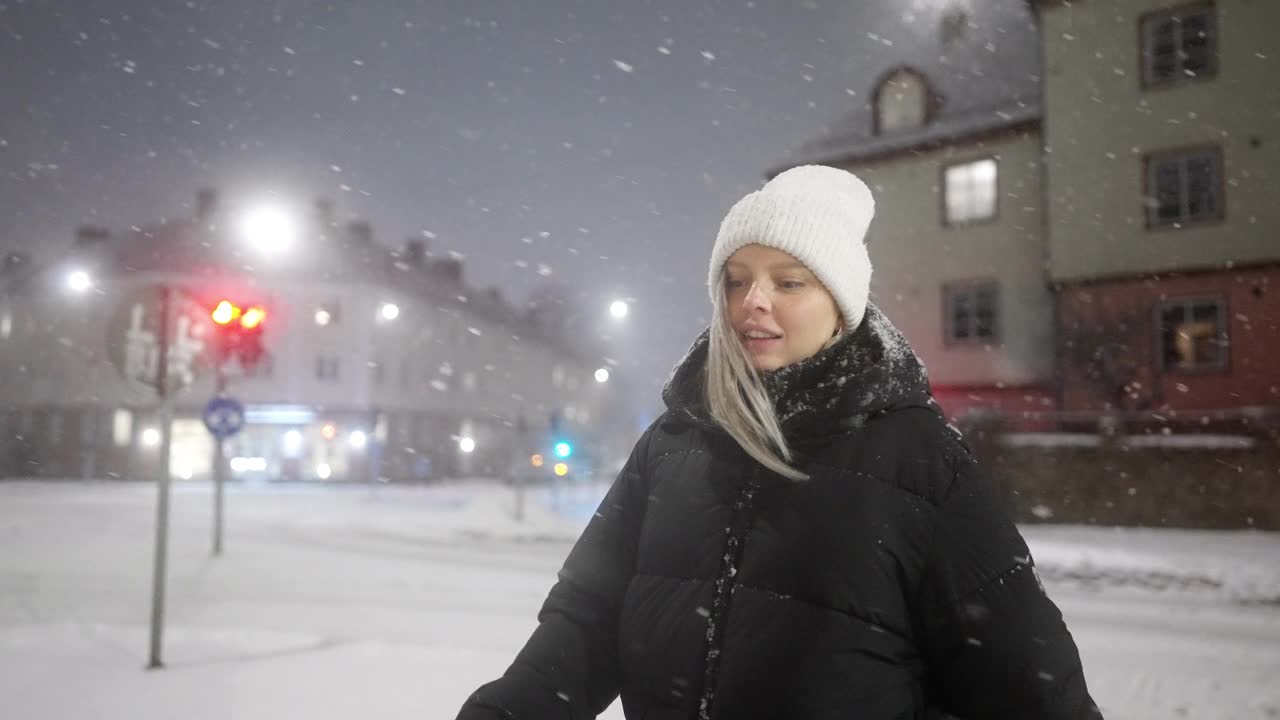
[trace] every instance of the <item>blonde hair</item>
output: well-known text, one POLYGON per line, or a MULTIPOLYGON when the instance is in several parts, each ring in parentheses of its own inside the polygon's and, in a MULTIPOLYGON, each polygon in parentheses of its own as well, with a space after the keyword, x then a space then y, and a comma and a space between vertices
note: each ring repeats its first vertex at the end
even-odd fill
POLYGON ((713 291, 713 319, 711 325, 704 388, 704 398, 711 417, 752 457, 769 469, 792 480, 807 480, 809 476, 791 465, 793 456, 781 429, 773 403, 732 326, 727 310, 724 273, 720 272, 713 291))

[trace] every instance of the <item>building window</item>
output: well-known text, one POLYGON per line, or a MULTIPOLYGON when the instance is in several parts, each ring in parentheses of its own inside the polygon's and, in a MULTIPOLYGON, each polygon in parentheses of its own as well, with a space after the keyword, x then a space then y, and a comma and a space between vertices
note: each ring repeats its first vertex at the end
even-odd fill
POLYGON ((112 432, 113 444, 117 447, 129 447, 132 437, 133 416, 131 411, 126 409, 116 409, 112 418, 112 432))
POLYGON ((98 426, 99 414, 97 410, 92 408, 85 408, 80 411, 79 441, 82 446, 94 446, 98 444, 98 426))
POLYGON ((1226 368, 1228 343, 1224 304, 1217 299, 1196 299, 1165 302, 1159 308, 1159 345, 1163 368, 1167 370, 1206 370, 1226 368))
POLYGON ((877 86, 875 98, 875 134, 881 134, 898 130, 904 130, 921 127, 928 121, 929 88, 923 76, 913 70, 902 68, 892 72, 877 86))
POLYGON ((1206 2, 1186 6, 1145 16, 1141 22, 1143 81, 1147 87, 1167 86, 1187 80, 1213 76, 1216 71, 1217 28, 1213 5, 1206 2))
POLYGON ((1222 218, 1221 179, 1221 158, 1219 149, 1203 150, 1148 156, 1147 163, 1148 203, 1148 227, 1176 227, 1187 224, 1214 221, 1222 218))
POLYGON ((997 283, 984 283, 962 286, 949 286, 944 289, 947 313, 945 333, 948 344, 980 343, 985 344, 996 341, 999 337, 999 296, 997 283))
POLYGON ((998 206, 998 167, 995 158, 985 158, 979 160, 946 166, 944 170, 944 223, 950 225, 972 223, 995 219, 998 206))
POLYGON ((47 439, 49 446, 55 448, 60 447, 63 442, 63 412, 55 409, 49 412, 48 420, 47 439))
POLYGON ((274 363, 273 356, 268 352, 264 352, 255 362, 249 365, 242 365, 241 368, 242 373, 245 378, 271 378, 274 372, 274 363))
POLYGON ((339 377, 339 362, 338 358, 330 356, 318 356, 316 359, 316 365, 315 370, 317 379, 322 380, 336 381, 339 377))

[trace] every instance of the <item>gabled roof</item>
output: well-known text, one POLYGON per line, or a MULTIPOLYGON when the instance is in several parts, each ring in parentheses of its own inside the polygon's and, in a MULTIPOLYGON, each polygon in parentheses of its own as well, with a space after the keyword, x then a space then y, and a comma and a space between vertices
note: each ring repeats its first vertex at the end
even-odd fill
POLYGON ((934 121, 917 128, 874 136, 866 134, 835 135, 808 143, 795 152, 792 158, 768 171, 771 177, 791 167, 806 164, 845 164, 867 162, 903 152, 921 151, 964 142, 996 131, 1039 126, 1041 115, 1039 104, 1021 102, 1009 104, 953 115, 944 114, 934 121))

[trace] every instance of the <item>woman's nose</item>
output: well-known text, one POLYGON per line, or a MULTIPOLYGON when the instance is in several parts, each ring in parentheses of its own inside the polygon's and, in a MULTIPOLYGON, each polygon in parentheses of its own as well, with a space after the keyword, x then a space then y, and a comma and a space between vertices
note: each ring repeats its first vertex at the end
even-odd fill
POLYGON ((749 310, 761 310, 768 311, 771 307, 771 303, 767 293, 759 283, 752 283, 744 298, 744 307, 749 310))

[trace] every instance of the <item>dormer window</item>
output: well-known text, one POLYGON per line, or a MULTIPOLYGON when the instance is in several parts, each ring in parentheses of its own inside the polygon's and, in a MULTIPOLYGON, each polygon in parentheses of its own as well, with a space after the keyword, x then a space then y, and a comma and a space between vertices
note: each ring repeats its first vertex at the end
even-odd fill
POLYGON ((911 69, 902 68, 890 72, 882 81, 876 90, 875 99, 875 134, 881 134, 921 127, 930 120, 930 94, 927 82, 921 74, 911 69))

